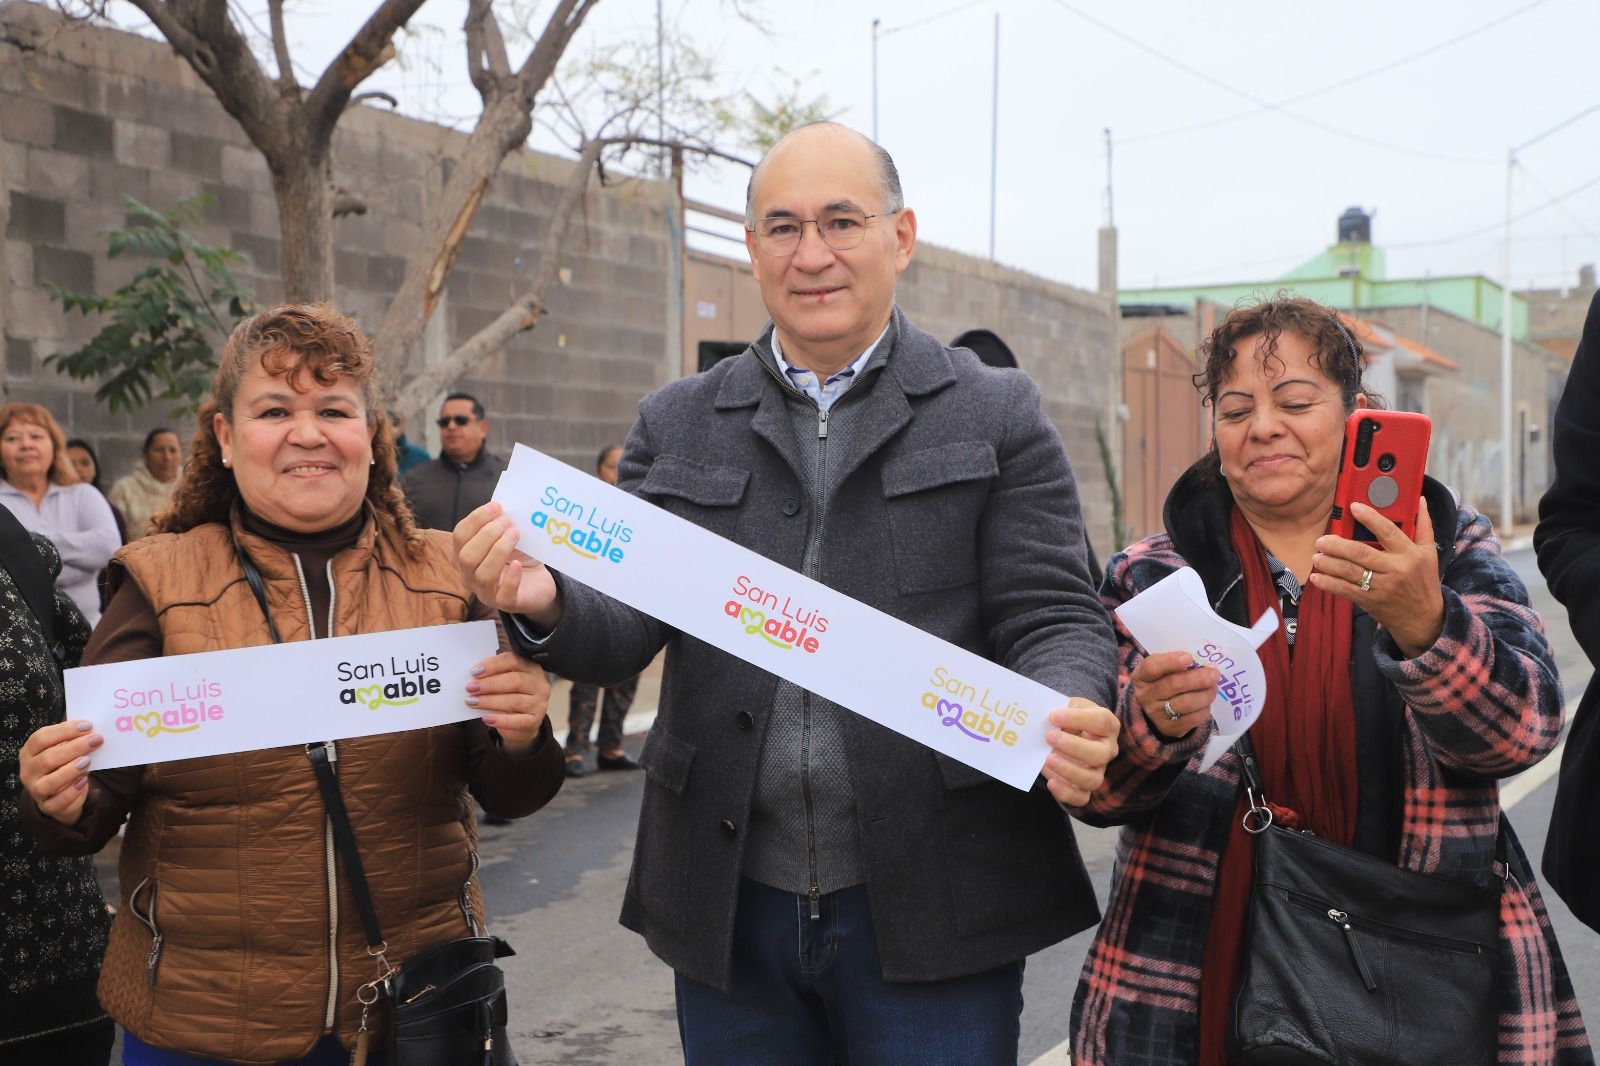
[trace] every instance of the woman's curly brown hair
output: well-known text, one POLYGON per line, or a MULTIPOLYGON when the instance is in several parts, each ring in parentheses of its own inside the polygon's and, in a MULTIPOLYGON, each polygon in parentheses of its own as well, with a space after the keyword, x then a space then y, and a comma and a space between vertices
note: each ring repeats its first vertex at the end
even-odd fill
POLYGON ((388 417, 377 406, 371 341, 349 317, 325 305, 290 305, 275 306, 240 322, 229 337, 212 385, 212 398, 199 409, 198 427, 170 508, 155 518, 156 532, 183 532, 209 522, 228 523, 231 511, 240 498, 233 471, 223 465, 214 425, 217 412, 231 423, 237 387, 251 366, 258 364, 270 375, 282 377, 296 389, 303 371, 324 389, 344 378, 360 387, 369 425, 375 426, 365 499, 375 517, 377 537, 392 549, 416 556, 425 544, 398 483, 397 452, 394 429, 388 417))
POLYGON ((1354 409, 1357 395, 1364 393, 1373 407, 1382 406, 1381 399, 1367 389, 1363 381, 1363 346, 1341 320, 1337 311, 1310 300, 1281 292, 1274 298, 1234 308, 1213 330, 1199 348, 1203 366, 1192 378, 1205 403, 1214 407, 1217 395, 1242 342, 1257 336, 1264 338, 1256 353, 1264 362, 1281 361, 1277 355, 1277 338, 1285 332, 1299 336, 1312 347, 1311 363, 1339 387, 1346 413, 1354 409))

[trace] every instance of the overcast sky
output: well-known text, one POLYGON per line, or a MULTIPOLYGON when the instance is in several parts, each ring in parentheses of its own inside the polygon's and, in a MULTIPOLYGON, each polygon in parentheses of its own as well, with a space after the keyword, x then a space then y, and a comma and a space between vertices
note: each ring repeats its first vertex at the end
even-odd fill
MULTIPOLYGON (((1095 236, 1106 212, 1106 127, 1113 133, 1113 189, 1123 287, 1272 279, 1333 242, 1338 214, 1353 204, 1376 210, 1374 241, 1387 249, 1390 277, 1502 272, 1507 153, 1600 102, 1600 0, 1216 0, 1203 4, 1163 0, 746 0, 769 24, 765 34, 731 15, 731 0, 665 0, 666 17, 716 60, 730 90, 770 96, 797 75, 857 129, 872 131, 873 18, 878 18, 879 140, 895 156, 924 240, 985 256, 990 244, 991 121, 995 16, 1000 15, 996 259, 1079 287, 1095 286, 1095 236)), ((1573 285, 1580 263, 1600 261, 1600 114, 1599 109, 1521 150, 1515 186, 1512 278, 1517 287, 1573 285)), ((471 118, 478 101, 463 72, 459 0, 431 0, 418 19, 442 29, 412 34, 403 44, 408 61, 373 80, 398 94, 408 113, 471 118)), ((297 63, 317 70, 355 28, 371 2, 290 0, 297 63)), ((604 0, 581 30, 574 49, 655 32, 656 0, 604 0)), ((746 172, 726 166, 690 175, 688 196, 741 209, 746 172)))

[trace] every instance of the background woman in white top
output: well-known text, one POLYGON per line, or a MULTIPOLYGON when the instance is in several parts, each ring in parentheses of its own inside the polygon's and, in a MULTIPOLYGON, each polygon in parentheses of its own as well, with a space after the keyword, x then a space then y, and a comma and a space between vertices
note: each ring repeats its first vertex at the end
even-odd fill
POLYGON ((150 431, 145 440, 141 461, 132 472, 117 481, 108 494, 109 502, 121 511, 125 518, 129 539, 136 539, 147 534, 154 516, 169 508, 182 463, 182 448, 176 432, 167 428, 159 428, 150 431))
POLYGON ((57 585, 70 596, 93 627, 100 615, 96 576, 121 543, 111 506, 95 488, 78 480, 66 452, 64 433, 47 409, 37 404, 11 403, 0 410, 0 500, 29 531, 42 534, 55 543, 63 564, 57 585))

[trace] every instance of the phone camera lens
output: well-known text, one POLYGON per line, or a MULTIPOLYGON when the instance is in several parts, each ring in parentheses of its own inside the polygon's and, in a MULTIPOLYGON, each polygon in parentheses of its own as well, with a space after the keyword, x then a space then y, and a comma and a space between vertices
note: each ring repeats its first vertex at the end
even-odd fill
POLYGON ((1392 471, 1397 463, 1394 454, 1386 454, 1380 456, 1377 466, 1379 470, 1386 473, 1392 471))

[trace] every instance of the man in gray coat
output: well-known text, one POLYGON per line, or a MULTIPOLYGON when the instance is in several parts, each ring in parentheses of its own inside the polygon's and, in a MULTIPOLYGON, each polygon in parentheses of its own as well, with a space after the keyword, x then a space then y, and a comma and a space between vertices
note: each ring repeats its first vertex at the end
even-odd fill
POLYGON ((482 599, 518 616, 516 644, 559 674, 605 685, 633 676, 664 646, 668 651, 659 714, 640 755, 648 777, 623 918, 676 973, 680 1031, 688 1064, 1000 1064, 1017 1061, 1024 957, 1095 923, 1099 913, 1062 804, 1083 804, 1116 751, 1115 648, 1110 623, 1089 581, 1079 503, 1066 455, 1033 383, 1020 371, 991 369, 912 326, 894 305, 895 280, 912 259, 916 226, 887 153, 854 131, 825 122, 792 132, 769 152, 751 178, 746 245, 773 324, 745 354, 647 396, 625 447, 618 485, 682 517, 1074 698, 1051 714, 1053 752, 1030 793, 1009 787, 515 554, 515 531, 492 503, 455 528, 461 569, 482 599))

